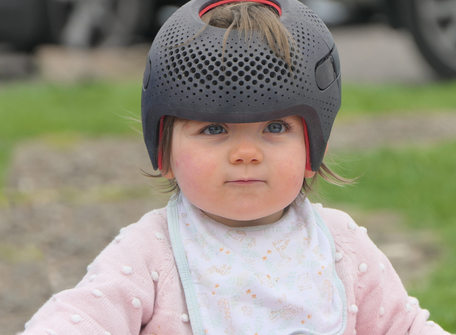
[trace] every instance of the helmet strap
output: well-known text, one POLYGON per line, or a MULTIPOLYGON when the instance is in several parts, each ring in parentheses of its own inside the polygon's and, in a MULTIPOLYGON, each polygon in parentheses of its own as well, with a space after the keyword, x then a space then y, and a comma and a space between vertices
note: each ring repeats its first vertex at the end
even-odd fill
POLYGON ((264 4, 274 7, 278 12, 281 17, 282 13, 280 6, 279 6, 275 3, 271 1, 265 0, 223 0, 211 4, 204 8, 198 13, 200 17, 210 10, 221 5, 237 2, 252 2, 264 4))

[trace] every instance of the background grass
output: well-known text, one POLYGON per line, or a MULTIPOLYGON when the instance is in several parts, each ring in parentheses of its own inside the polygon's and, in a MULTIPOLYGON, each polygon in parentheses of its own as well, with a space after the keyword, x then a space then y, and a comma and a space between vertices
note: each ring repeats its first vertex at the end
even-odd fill
POLYGON ((416 86, 392 85, 366 85, 344 84, 343 89, 343 93, 342 106, 339 115, 342 117, 364 114, 374 115, 379 114, 399 113, 409 111, 423 111, 428 113, 432 113, 442 111, 455 111, 456 107, 456 81, 452 82, 438 83, 416 86))
MULTIPOLYGON (((413 289, 410 293, 418 298, 423 306, 431 311, 432 318, 450 332, 456 333, 456 243, 456 208, 455 204, 456 178, 456 141, 426 147, 379 148, 366 153, 348 153, 340 163, 348 172, 343 175, 362 176, 357 185, 342 189, 321 183, 322 190, 326 196, 326 202, 335 207, 349 203, 366 210, 390 209, 403 214, 410 229, 431 228, 439 236, 446 251, 446 255, 437 271, 422 285, 413 289)), ((8 164, 15 146, 19 141, 36 137, 71 133, 91 137, 107 135, 126 136, 134 134, 130 123, 124 117, 132 116, 139 117, 141 88, 140 83, 115 83, 94 82, 74 85, 61 85, 38 83, 26 83, 3 86, 0 91, 0 191, 3 186, 8 164)), ((343 91, 343 106, 340 113, 341 118, 368 115, 407 113, 412 111, 439 112, 456 112, 456 82, 411 87, 384 85, 345 85, 343 91)))

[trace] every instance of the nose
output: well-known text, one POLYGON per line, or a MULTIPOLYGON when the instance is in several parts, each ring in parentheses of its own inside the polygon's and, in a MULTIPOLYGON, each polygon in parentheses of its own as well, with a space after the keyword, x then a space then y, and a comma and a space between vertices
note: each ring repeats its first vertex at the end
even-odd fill
POLYGON ((262 162, 264 157, 263 152, 258 144, 255 139, 245 137, 238 140, 233 146, 230 151, 229 157, 230 163, 235 164, 248 164, 252 163, 254 164, 258 164, 262 162))

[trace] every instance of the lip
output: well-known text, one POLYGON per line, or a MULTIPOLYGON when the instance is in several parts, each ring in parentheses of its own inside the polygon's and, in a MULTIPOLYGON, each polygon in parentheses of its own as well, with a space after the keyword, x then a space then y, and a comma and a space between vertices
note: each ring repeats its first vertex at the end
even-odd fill
POLYGON ((250 185, 258 183, 262 183, 266 182, 264 180, 250 179, 240 179, 238 180, 232 180, 225 182, 227 183, 237 185, 250 185))

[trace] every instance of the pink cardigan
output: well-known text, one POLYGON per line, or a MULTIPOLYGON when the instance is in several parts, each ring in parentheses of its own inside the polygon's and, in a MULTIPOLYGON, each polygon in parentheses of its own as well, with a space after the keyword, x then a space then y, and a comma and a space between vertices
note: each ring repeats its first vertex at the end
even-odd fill
MULTIPOLYGON (((53 296, 35 315, 28 323, 24 335, 77 335, 176 334, 192 334, 185 298, 171 247, 167 225, 167 212, 165 208, 147 213, 136 223, 124 228, 88 268, 88 273, 74 289, 63 291, 53 296)), ((336 247, 336 270, 345 287, 348 311, 347 324, 344 334, 373 335, 387 334, 391 335, 446 334, 441 327, 428 320, 429 312, 420 308, 417 299, 408 296, 399 278, 386 257, 370 240, 365 229, 357 226, 348 215, 340 211, 316 207, 333 236, 336 247)))

